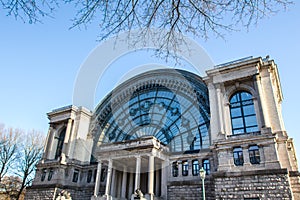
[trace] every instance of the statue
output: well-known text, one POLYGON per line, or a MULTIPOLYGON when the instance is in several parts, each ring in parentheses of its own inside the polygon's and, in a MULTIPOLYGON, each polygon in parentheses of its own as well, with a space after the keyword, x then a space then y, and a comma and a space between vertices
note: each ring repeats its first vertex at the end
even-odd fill
POLYGON ((144 198, 144 195, 140 189, 136 189, 134 195, 135 196, 134 199, 146 200, 146 198, 144 198))
POLYGON ((57 198, 55 199, 58 200, 72 200, 70 193, 70 192, 65 191, 67 190, 62 190, 59 194, 57 198))

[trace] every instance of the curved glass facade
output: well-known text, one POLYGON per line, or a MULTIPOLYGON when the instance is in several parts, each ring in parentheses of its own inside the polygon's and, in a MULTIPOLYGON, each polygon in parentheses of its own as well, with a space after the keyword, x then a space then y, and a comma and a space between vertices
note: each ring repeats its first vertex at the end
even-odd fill
POLYGON ((98 144, 118 142, 128 140, 132 140, 148 136, 153 136, 169 147, 172 152, 179 152, 199 150, 203 148, 208 148, 210 143, 208 131, 209 127, 209 105, 206 85, 202 82, 201 78, 189 72, 174 70, 164 70, 160 72, 160 77, 155 77, 155 74, 139 75, 134 80, 130 80, 122 84, 107 97, 98 107, 94 115, 94 119, 97 123, 94 129, 94 137, 98 139, 98 144))

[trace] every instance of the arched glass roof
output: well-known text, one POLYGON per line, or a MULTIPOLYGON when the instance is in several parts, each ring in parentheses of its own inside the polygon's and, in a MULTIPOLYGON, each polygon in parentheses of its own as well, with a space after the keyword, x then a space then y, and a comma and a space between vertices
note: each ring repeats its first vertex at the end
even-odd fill
POLYGON ((207 87, 199 76, 186 71, 169 69, 150 71, 139 75, 121 84, 115 89, 98 105, 93 116, 90 132, 98 146, 104 143, 111 143, 135 139, 148 136, 153 136, 169 147, 171 152, 180 152, 198 150, 209 147, 210 142, 208 130, 209 128, 209 107, 207 87))

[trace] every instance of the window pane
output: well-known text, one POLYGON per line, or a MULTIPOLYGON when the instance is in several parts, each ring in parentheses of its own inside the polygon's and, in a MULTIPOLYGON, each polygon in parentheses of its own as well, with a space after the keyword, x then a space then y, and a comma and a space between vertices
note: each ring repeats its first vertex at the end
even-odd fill
POLYGON ((260 131, 259 130, 257 126, 254 127, 252 127, 246 128, 246 132, 248 133, 260 131))
POLYGON ((188 174, 188 161, 182 161, 182 174, 183 176, 187 176, 188 174))
POLYGON ((234 117, 232 118, 237 117, 243 116, 242 115, 241 110, 239 106, 238 108, 235 108, 231 109, 231 117, 234 117))
POLYGON ((233 130, 233 134, 235 135, 236 134, 243 134, 245 132, 243 128, 241 129, 237 129, 233 130))
POLYGON ((240 95, 236 94, 235 95, 231 97, 230 103, 234 103, 240 101, 239 96, 240 95))
POLYGON ((251 115, 255 114, 255 110, 253 105, 246 105, 248 106, 243 106, 243 109, 244 115, 251 115))
POLYGON ((199 173, 199 161, 197 160, 193 160, 193 166, 192 170, 193 176, 197 176, 199 173))
POLYGON ((245 122, 247 127, 250 126, 257 126, 256 116, 248 116, 246 117, 245 118, 245 122))
POLYGON ((250 163, 253 164, 258 164, 260 163, 260 159, 259 148, 257 145, 252 145, 254 146, 250 146, 249 149, 249 155, 250 163))
POLYGON ((252 95, 250 93, 246 92, 241 92, 241 100, 244 101, 242 100, 247 100, 252 99, 252 95))
POLYGON ((237 147, 233 149, 233 153, 234 163, 236 166, 240 166, 243 165, 244 162, 243 157, 243 152, 241 147, 237 147))
POLYGON ((242 118, 236 118, 232 119, 232 125, 233 129, 238 128, 244 127, 244 126, 242 118))
POLYGON ((203 168, 208 176, 210 173, 210 163, 208 159, 204 159, 206 160, 203 160, 202 166, 203 164, 203 168))

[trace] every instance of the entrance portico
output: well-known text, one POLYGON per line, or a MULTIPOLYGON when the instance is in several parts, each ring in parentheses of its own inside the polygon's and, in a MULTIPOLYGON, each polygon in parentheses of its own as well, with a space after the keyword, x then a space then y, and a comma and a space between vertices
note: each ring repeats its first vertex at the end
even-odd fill
POLYGON ((94 199, 132 199, 134 192, 138 189, 140 189, 147 200, 152 200, 159 197, 166 197, 167 174, 168 158, 167 153, 169 149, 154 137, 150 137, 146 137, 135 140, 100 145, 96 151, 98 164, 95 188, 94 189, 94 199), (105 193, 100 195, 100 180, 102 175, 106 175, 105 193), (107 166, 107 170, 106 174, 101 174, 103 166, 107 166))

